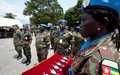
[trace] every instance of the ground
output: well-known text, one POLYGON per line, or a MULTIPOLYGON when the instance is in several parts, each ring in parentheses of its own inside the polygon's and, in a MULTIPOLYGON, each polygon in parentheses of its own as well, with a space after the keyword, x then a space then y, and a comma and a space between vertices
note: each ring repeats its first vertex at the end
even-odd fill
MULTIPOLYGON (((37 58, 35 46, 35 37, 33 37, 33 41, 31 47, 32 57, 31 64, 27 66, 25 66, 25 64, 20 63, 25 60, 25 56, 23 56, 23 58, 19 60, 18 60, 13 57, 17 54, 14 48, 13 41, 13 39, 11 38, 6 38, 0 39, 0 75, 21 75, 21 73, 31 68, 37 63, 38 63, 37 58)), ((53 50, 49 50, 49 53, 48 58, 52 56, 53 54, 53 50)))

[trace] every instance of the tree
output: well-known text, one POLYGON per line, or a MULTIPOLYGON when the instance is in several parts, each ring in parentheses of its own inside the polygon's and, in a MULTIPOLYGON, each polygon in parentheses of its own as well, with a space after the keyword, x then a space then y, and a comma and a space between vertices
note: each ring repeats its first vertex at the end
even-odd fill
POLYGON ((5 16, 2 17, 6 18, 10 18, 15 19, 16 15, 15 15, 11 13, 6 13, 5 16))
POLYGON ((80 23, 81 19, 81 11, 80 7, 81 9, 82 0, 78 0, 77 5, 76 5, 73 7, 67 10, 64 16, 65 19, 68 20, 68 24, 73 27, 74 26, 78 25, 80 23))
POLYGON ((24 15, 27 15, 31 16, 30 20, 32 24, 38 24, 45 23, 45 24, 50 22, 51 23, 55 24, 57 21, 58 20, 62 18, 63 18, 63 8, 58 4, 57 0, 29 0, 31 1, 26 1, 25 3, 26 7, 23 12, 24 15))

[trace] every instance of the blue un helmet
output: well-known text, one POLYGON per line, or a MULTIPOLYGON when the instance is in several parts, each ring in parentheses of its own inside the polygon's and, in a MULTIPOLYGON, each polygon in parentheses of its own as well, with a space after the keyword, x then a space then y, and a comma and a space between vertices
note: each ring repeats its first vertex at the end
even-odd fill
POLYGON ((58 24, 61 25, 59 24, 67 25, 68 21, 67 23, 67 20, 61 19, 62 20, 58 20, 58 24))
POLYGON ((44 31, 46 29, 46 25, 45 24, 41 24, 39 25, 38 26, 39 30, 44 31))
POLYGON ((75 29, 75 31, 79 32, 80 30, 80 26, 76 26, 75 29))
POLYGON ((120 17, 119 14, 120 16, 120 0, 84 0, 82 4, 82 11, 86 10, 84 9, 90 9, 90 8, 94 9, 92 8, 97 9, 106 9, 111 11, 115 14, 116 14, 117 17, 120 17))

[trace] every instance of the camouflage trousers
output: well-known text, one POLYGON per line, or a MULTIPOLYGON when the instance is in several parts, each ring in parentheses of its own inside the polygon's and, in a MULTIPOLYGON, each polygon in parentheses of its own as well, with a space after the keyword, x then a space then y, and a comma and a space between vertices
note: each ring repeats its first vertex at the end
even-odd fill
POLYGON ((48 51, 46 48, 36 48, 38 60, 38 62, 40 62, 46 59, 47 59, 48 51))
POLYGON ((15 49, 19 56, 22 56, 22 46, 20 45, 14 45, 15 49))
POLYGON ((31 49, 29 45, 23 45, 24 56, 25 55, 27 59, 27 60, 31 60, 31 49))

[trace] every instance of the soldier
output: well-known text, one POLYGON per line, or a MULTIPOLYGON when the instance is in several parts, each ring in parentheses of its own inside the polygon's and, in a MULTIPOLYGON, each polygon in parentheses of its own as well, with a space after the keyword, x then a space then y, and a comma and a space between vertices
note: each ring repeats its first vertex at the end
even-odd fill
POLYGON ((40 24, 38 27, 40 31, 39 32, 36 36, 36 48, 38 60, 38 62, 40 62, 46 59, 48 54, 49 47, 50 43, 50 36, 47 30, 45 29, 47 28, 45 24, 40 24))
POLYGON ((33 36, 35 28, 35 25, 31 25, 30 30, 30 31, 32 35, 33 36))
POLYGON ((54 34, 54 51, 55 49, 56 53, 60 53, 58 54, 65 56, 69 56, 70 50, 69 48, 71 44, 70 43, 70 42, 72 38, 72 33, 66 29, 67 21, 65 20, 59 20, 58 22, 60 29, 60 30, 55 33, 57 34, 54 34))
POLYGON ((31 50, 30 46, 32 42, 32 35, 29 30, 29 26, 26 24, 24 25, 23 26, 23 31, 22 38, 22 42, 24 54, 26 56, 27 60, 24 62, 22 63, 26 63, 26 66, 30 64, 31 62, 31 50))
MULTIPOLYGON (((54 35, 57 30, 57 27, 56 26, 52 26, 50 30, 50 38, 51 44, 51 48, 54 49, 54 35)), ((55 52, 55 51, 54 50, 54 52, 55 52)))
POLYGON ((18 54, 17 58, 18 60, 22 58, 22 51, 21 38, 22 33, 21 32, 18 25, 13 25, 14 31, 13 37, 13 41, 15 49, 16 50, 18 54))
POLYGON ((69 75, 120 75, 120 55, 119 51, 120 47, 120 27, 118 22, 120 15, 120 1, 118 0, 84 0, 82 4, 82 11, 83 15, 80 26, 81 27, 81 31, 80 31, 82 36, 88 39, 87 40, 84 44, 83 44, 81 48, 77 54, 73 62, 72 63, 71 67, 69 70, 69 75), (117 28, 119 32, 118 33, 116 37, 115 31, 117 28), (119 34, 119 38, 118 36, 119 34))
POLYGON ((37 26, 35 26, 34 30, 34 34, 36 38, 37 33, 38 35, 39 30, 37 26))
POLYGON ((72 46, 71 44, 71 52, 70 56, 73 57, 74 57, 81 47, 82 45, 85 41, 85 39, 81 36, 80 31, 80 27, 78 25, 76 28, 75 26, 73 33, 72 34, 73 36, 71 42, 72 46))

